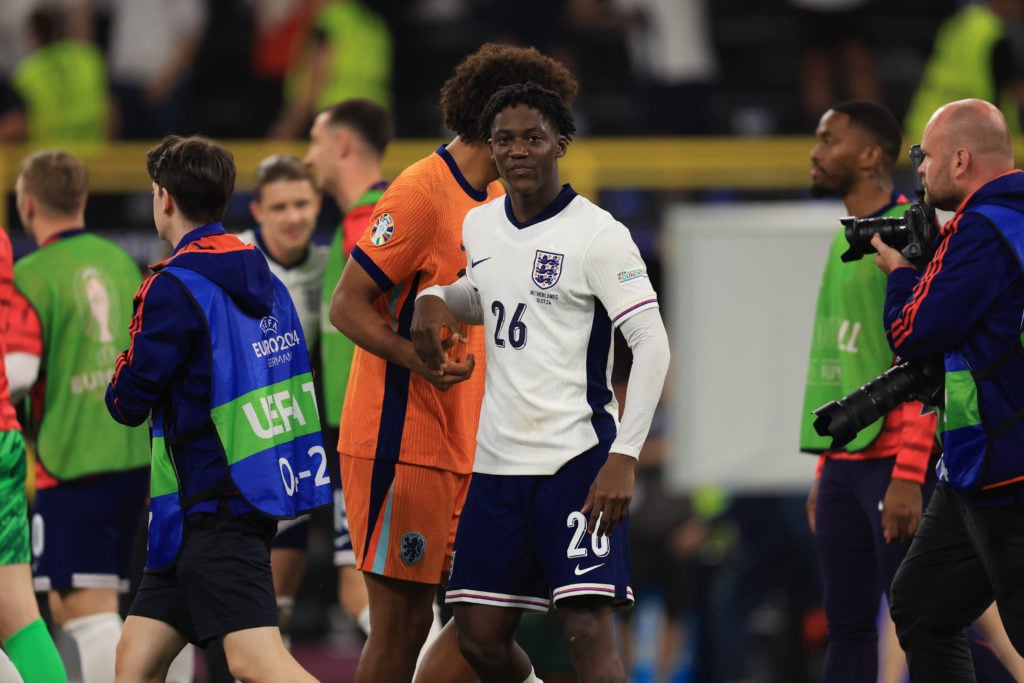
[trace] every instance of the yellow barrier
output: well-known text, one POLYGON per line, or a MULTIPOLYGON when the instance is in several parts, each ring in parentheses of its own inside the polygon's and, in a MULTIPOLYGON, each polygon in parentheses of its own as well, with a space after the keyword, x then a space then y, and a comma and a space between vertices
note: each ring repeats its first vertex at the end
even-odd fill
MULTIPOLYGON (((809 152, 815 141, 809 136, 742 138, 731 137, 713 138, 597 138, 576 140, 561 163, 561 177, 582 194, 593 198, 599 189, 622 187, 664 190, 687 190, 717 188, 768 190, 801 189, 808 185, 809 152)), ((95 147, 69 149, 83 158, 89 168, 91 192, 98 193, 149 192, 150 184, 144 165, 145 151, 154 143, 118 142, 95 147)), ((290 153, 302 157, 308 147, 305 141, 276 142, 227 139, 226 144, 234 153, 238 167, 238 191, 251 189, 252 179, 259 161, 271 153, 290 153)), ((404 139, 391 143, 384 161, 384 174, 391 179, 409 164, 427 154, 446 140, 404 139)), ((13 190, 21 159, 32 150, 21 146, 0 146, 0 188, 5 194, 13 190)), ((0 223, 7 225, 7 202, 0 202, 0 223)))

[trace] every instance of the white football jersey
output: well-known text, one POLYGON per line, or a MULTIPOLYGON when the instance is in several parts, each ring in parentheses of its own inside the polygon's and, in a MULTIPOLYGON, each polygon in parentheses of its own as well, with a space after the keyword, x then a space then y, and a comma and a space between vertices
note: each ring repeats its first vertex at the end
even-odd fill
POLYGON ((486 387, 481 414, 474 471, 499 475, 552 474, 568 461, 604 440, 612 441, 618 427, 618 408, 611 386, 613 328, 638 311, 659 305, 641 256, 626 227, 567 185, 548 209, 526 224, 515 223, 507 196, 469 211, 462 227, 467 257, 467 278, 480 295, 487 349, 486 387))
POLYGON ((287 288, 298 313, 308 348, 312 348, 319 338, 321 298, 324 274, 327 262, 329 247, 310 242, 306 259, 301 263, 291 268, 286 268, 267 254, 262 239, 257 239, 255 230, 247 230, 236 234, 239 239, 248 244, 252 244, 264 254, 272 273, 278 277, 287 288))

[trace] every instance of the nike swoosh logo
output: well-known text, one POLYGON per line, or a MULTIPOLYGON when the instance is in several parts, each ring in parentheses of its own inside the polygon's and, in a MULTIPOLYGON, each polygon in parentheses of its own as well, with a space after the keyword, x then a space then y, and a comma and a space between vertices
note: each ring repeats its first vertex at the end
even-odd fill
POLYGON ((491 259, 493 257, 486 257, 481 259, 471 262, 471 267, 475 267, 482 263, 491 259))
POLYGON ((601 567, 606 563, 601 563, 596 565, 583 569, 577 564, 574 570, 575 576, 581 576, 601 567))

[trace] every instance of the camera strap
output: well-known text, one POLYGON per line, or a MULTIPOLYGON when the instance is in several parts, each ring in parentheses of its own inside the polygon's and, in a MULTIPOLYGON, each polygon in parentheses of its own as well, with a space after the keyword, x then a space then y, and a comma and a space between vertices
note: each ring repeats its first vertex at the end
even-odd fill
POLYGON ((1015 356, 1020 354, 1024 350, 1019 343, 1001 354, 978 371, 972 371, 972 375, 976 381, 985 381, 990 379, 1001 366, 1015 356))
POLYGON ((1001 435, 1011 428, 1015 424, 1023 419, 1024 419, 1024 408, 1023 406, 1007 417, 994 427, 988 435, 994 438, 1001 435))
MULTIPOLYGON (((1023 349, 1019 343, 1003 353, 977 372, 971 371, 975 384, 992 379, 997 369, 1003 365, 1012 358, 1021 354, 1023 349)), ((1007 431, 1014 425, 1024 419, 1024 405, 1002 420, 990 430, 986 430, 990 437, 998 437, 1007 431)))

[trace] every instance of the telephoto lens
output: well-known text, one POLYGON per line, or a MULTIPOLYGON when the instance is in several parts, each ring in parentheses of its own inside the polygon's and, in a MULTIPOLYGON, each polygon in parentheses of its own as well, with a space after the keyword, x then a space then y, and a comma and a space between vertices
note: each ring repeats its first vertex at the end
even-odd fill
POLYGON ((943 381, 942 366, 935 363, 903 362, 892 367, 884 373, 843 398, 828 403, 813 411, 817 418, 813 425, 818 435, 832 437, 831 450, 839 450, 855 438, 859 431, 871 424, 897 406, 907 401, 916 399, 931 404, 939 404, 943 381))

